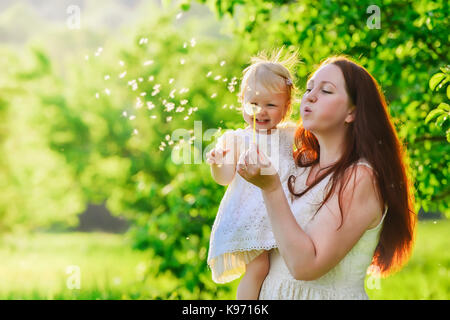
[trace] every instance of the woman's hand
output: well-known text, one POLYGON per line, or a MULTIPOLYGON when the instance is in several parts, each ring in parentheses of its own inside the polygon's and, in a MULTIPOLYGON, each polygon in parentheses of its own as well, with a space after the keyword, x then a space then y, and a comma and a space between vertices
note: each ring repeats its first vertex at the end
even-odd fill
POLYGON ((264 191, 272 192, 282 185, 281 184, 278 173, 272 165, 269 158, 263 153, 255 143, 251 143, 250 147, 247 151, 243 152, 239 158, 237 165, 237 172, 247 181, 262 189, 264 191))

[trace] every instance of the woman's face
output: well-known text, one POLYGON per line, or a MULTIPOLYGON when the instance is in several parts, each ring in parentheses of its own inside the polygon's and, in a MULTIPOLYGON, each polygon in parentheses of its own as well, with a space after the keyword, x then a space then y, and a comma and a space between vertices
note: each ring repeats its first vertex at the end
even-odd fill
POLYGON ((333 64, 327 64, 318 69, 310 79, 307 84, 307 88, 302 98, 300 110, 302 121, 304 128, 313 133, 319 133, 332 132, 344 128, 346 122, 351 122, 354 118, 354 112, 351 111, 355 108, 351 104, 350 99, 346 91, 346 86, 344 77, 339 67, 333 64))
MULTIPOLYGON (((264 130, 275 129, 277 125, 282 119, 285 114, 288 97, 287 92, 273 93, 258 83, 256 83, 256 87, 249 85, 245 93, 243 103, 250 103, 256 105, 262 109, 256 115, 256 119, 255 124, 256 130, 264 130)), ((247 114, 243 107, 243 116, 245 121, 253 128, 253 115, 247 114)))

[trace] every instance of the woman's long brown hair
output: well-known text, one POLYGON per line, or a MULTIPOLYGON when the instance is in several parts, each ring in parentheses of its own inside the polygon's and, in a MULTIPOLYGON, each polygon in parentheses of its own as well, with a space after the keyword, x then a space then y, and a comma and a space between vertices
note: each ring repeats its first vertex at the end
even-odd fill
MULTIPOLYGON (((382 227, 378 245, 375 250, 372 262, 372 268, 378 269, 378 274, 384 277, 399 270, 409 260, 415 239, 415 231, 417 216, 414 211, 414 201, 413 184, 410 176, 407 162, 406 151, 399 139, 389 115, 385 98, 377 82, 365 68, 343 56, 339 56, 326 59, 321 65, 334 64, 340 68, 345 80, 347 93, 352 103, 355 107, 355 116, 354 121, 348 124, 343 155, 340 160, 302 192, 294 193, 295 176, 290 176, 288 183, 289 190, 293 195, 301 197, 312 188, 330 174, 331 187, 316 213, 334 192, 336 185, 340 185, 338 200, 343 220, 341 204, 342 191, 349 180, 342 186, 339 182, 343 177, 348 168, 352 167, 352 174, 355 169, 354 165, 359 159, 364 158, 370 163, 375 172, 377 192, 388 206, 388 210, 382 227)), ((309 167, 319 163, 320 147, 317 138, 300 124, 295 133, 295 146, 294 157, 298 167, 309 167)))

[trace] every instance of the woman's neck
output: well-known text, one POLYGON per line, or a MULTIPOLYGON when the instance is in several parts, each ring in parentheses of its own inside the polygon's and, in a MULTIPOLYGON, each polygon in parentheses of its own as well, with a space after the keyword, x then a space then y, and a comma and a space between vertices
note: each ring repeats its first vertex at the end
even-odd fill
POLYGON ((334 133, 329 135, 315 135, 319 143, 320 147, 320 157, 319 166, 321 169, 329 166, 337 162, 341 158, 345 146, 344 135, 338 133, 334 133))

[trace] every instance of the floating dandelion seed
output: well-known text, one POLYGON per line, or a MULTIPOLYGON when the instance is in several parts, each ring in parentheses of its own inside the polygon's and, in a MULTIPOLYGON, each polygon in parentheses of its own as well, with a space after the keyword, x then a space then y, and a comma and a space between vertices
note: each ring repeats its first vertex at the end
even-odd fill
POLYGON ((168 103, 165 105, 166 109, 165 111, 169 112, 173 110, 175 108, 175 104, 173 103, 168 103))
POLYGON ((190 90, 187 88, 182 88, 179 93, 182 94, 187 92, 190 90))
POLYGON ((173 99, 175 98, 175 95, 174 95, 176 91, 176 89, 174 89, 170 92, 169 96, 173 99))
POLYGON ((166 135, 165 138, 168 142, 170 139, 170 135, 166 135))
POLYGON ((174 79, 172 78, 170 79, 169 80, 169 84, 172 84, 174 81, 174 79))
POLYGON ((216 80, 216 81, 220 79, 222 77, 219 75, 215 77, 214 80, 216 80))
POLYGON ((111 91, 107 88, 105 88, 105 93, 108 95, 110 95, 111 91))
POLYGON ((182 112, 186 109, 184 107, 177 107, 176 112, 182 112))
POLYGON ((230 105, 229 109, 233 109, 235 107, 232 105, 230 105))
POLYGON ((136 128, 135 130, 134 128, 133 133, 137 135, 138 134, 138 130, 136 128))
POLYGON ((124 78, 127 73, 127 71, 125 71, 119 75, 119 78, 124 78))
POLYGON ((164 147, 161 146, 158 148, 162 151, 164 151, 164 147))
POLYGON ((133 120, 137 117, 135 115, 131 115, 129 118, 129 120, 133 120))
POLYGON ((185 116, 184 119, 184 120, 188 120, 189 118, 189 116, 185 116))
POLYGON ((155 84, 153 87, 154 90, 159 90, 161 86, 160 84, 155 84))
POLYGON ((155 62, 152 60, 148 60, 144 62, 143 65, 146 66, 153 64, 155 62))
POLYGON ((147 93, 145 92, 143 92, 139 95, 142 96, 146 96, 147 93))
POLYGON ((209 71, 206 76, 207 77, 211 76, 212 72, 210 71, 209 71))
POLYGON ((162 141, 161 140, 161 145, 165 147, 166 145, 166 143, 162 141))
POLYGON ((215 98, 217 95, 217 93, 213 93, 211 96, 211 98, 215 98))
POLYGON ((150 82, 154 81, 154 76, 149 76, 148 81, 150 82))
POLYGON ((198 107, 194 107, 193 110, 193 111, 197 111, 198 109, 198 107))
POLYGON ((85 55, 85 60, 89 60, 89 55, 85 55))
POLYGON ((110 76, 109 75, 105 75, 104 78, 104 80, 109 80, 110 78, 110 76))
POLYGON ((123 111, 122 115, 125 117, 127 117, 127 112, 125 111, 123 111))
POLYGON ((142 100, 138 97, 137 96, 137 101, 135 107, 137 108, 135 109, 140 109, 143 105, 143 104, 142 100))
POLYGON ((179 104, 184 105, 188 103, 188 100, 184 99, 179 102, 181 103, 179 104))
POLYGON ((221 107, 224 109, 226 109, 228 105, 226 104, 225 104, 221 107))
POLYGON ((143 78, 141 77, 139 77, 138 80, 139 82, 143 82, 143 78))
POLYGON ((103 49, 102 47, 99 47, 96 52, 95 55, 96 56, 98 56, 102 53, 103 49))
POLYGON ((185 63, 185 59, 180 59, 180 64, 184 65, 185 63))
POLYGON ((194 47, 196 44, 196 39, 194 38, 192 38, 190 42, 191 43, 191 47, 194 47))
POLYGON ((168 143, 168 145, 172 145, 174 143, 171 139, 168 143))
POLYGON ((187 44, 188 46, 187 42, 184 42, 183 47, 183 48, 187 48, 187 44))
POLYGON ((155 119, 156 119, 156 115, 151 115, 150 118, 155 119))
POLYGON ((229 79, 226 78, 222 79, 223 82, 227 82, 228 80, 229 79))
POLYGON ((189 108, 188 111, 188 115, 191 115, 193 111, 193 108, 189 108))
POLYGON ((176 16, 176 18, 177 20, 181 18, 183 14, 182 13, 178 13, 176 16))
POLYGON ((224 66, 226 62, 227 61, 221 61, 220 64, 220 66, 224 66))
POLYGON ((147 102, 148 111, 149 110, 150 110, 154 108, 156 106, 151 102, 147 102))
POLYGON ((124 62, 121 60, 120 62, 119 60, 119 65, 122 66, 124 66, 124 62))
POLYGON ((148 38, 141 38, 139 42, 140 45, 146 43, 148 43, 148 38))
POLYGON ((166 116, 166 121, 169 122, 172 120, 172 116, 168 116, 167 118, 166 116))
POLYGON ((100 96, 99 93, 96 93, 95 95, 96 99, 99 99, 100 96))

